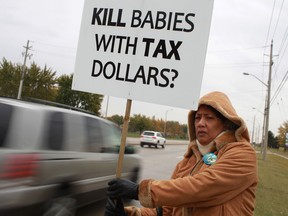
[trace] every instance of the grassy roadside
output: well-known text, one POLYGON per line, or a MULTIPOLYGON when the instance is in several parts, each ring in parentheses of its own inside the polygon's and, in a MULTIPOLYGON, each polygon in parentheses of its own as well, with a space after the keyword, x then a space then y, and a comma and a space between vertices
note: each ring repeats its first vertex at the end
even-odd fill
POLYGON ((140 134, 138 133, 133 132, 132 134, 132 132, 128 132, 127 137, 138 138, 140 137, 140 134))
POLYGON ((288 196, 288 159, 283 158, 272 154, 267 154, 267 158, 266 161, 263 161, 261 155, 257 154, 259 182, 257 191, 256 196, 256 208, 254 214, 256 216, 281 216, 288 215, 288 206, 287 202, 288 196))

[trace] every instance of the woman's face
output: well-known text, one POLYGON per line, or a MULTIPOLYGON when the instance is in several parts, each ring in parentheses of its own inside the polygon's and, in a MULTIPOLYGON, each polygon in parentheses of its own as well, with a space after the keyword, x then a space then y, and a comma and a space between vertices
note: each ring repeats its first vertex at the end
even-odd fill
POLYGON ((218 117, 216 115, 209 107, 205 106, 200 106, 197 111, 195 117, 195 127, 196 137, 198 140, 202 145, 206 145, 208 144, 218 136, 221 132, 225 130, 224 122, 218 117))

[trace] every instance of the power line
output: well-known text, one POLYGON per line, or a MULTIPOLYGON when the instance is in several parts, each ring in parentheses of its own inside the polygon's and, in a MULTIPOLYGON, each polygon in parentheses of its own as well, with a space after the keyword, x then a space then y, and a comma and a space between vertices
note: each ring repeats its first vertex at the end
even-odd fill
MULTIPOLYGON (((236 61, 236 63, 232 63, 216 64, 208 64, 207 62, 206 66, 211 67, 215 67, 219 68, 220 67, 225 68, 229 68, 246 67, 258 67, 263 66, 263 62, 241 62, 237 63, 236 61)), ((214 53, 218 53, 235 52, 239 52, 247 50, 258 49, 262 49, 270 46, 271 45, 267 46, 250 47, 246 48, 236 49, 218 50, 210 51, 208 49, 208 54, 214 53)), ((265 67, 265 62, 264 65, 265 67)))
MULTIPOLYGON (((288 24, 285 31, 285 32, 280 45, 279 48, 279 55, 281 53, 282 49, 284 46, 285 42, 288 37, 288 24)), ((287 45, 286 46, 287 48, 287 45)))
POLYGON ((284 0, 282 0, 281 8, 280 9, 276 23, 276 24, 273 35, 272 36, 272 40, 274 38, 276 30, 277 30, 278 25, 281 13, 282 13, 283 3, 284 5, 284 0))
POLYGON ((213 53, 226 52, 230 52, 241 51, 245 50, 258 49, 262 49, 266 47, 269 47, 269 45, 265 46, 255 47, 244 48, 238 49, 236 49, 219 50, 209 51, 208 49, 208 53, 213 53))
POLYGON ((272 13, 270 19, 268 30, 265 42, 265 46, 267 43, 270 32, 271 25, 274 13, 275 6, 276 0, 274 0, 272 11, 272 13))
MULTIPOLYGON (((269 39, 271 25, 274 13, 275 6, 276 2, 276 0, 274 0, 273 7, 272 6, 272 11, 269 23, 267 35, 266 36, 265 45, 267 45, 268 37, 269 39)), ((263 52, 263 75, 264 73, 264 62, 266 61, 264 61, 266 46, 263 52)), ((273 38, 272 39, 273 41, 273 38)))
MULTIPOLYGON (((287 45, 285 46, 285 43, 287 38, 288 28, 288 24, 285 31, 285 32, 282 39, 281 43, 279 47, 279 52, 278 52, 281 57, 280 57, 276 68, 275 69, 275 73, 273 77, 273 81, 275 76, 276 78, 278 69, 281 64, 286 51, 287 45), (281 52, 284 47, 285 48, 282 56, 281 52)), ((273 34, 271 39, 273 40, 276 33, 278 29, 278 26, 283 9, 284 4, 284 0, 282 0, 281 6, 280 7, 278 11, 278 15, 277 20, 275 25, 273 34)), ((268 32, 266 39, 267 42, 268 36, 269 38, 272 22, 274 13, 276 18, 275 4, 276 6, 276 0, 274 0, 274 2, 272 12, 270 19, 270 22, 268 32)))
POLYGON ((253 63, 253 62, 251 63, 235 63, 219 64, 206 64, 206 66, 210 66, 215 67, 219 66, 220 67, 245 67, 258 66, 262 66, 262 62, 257 62, 253 63))
MULTIPOLYGON (((287 46, 288 46, 288 42, 287 42, 283 52, 282 51, 282 55, 279 56, 281 56, 279 61, 278 63, 277 70, 280 65, 286 52, 287 46)), ((283 41, 282 39, 283 45, 281 42, 281 48, 280 46, 279 55, 280 53, 281 52, 283 47, 284 47, 284 43, 286 42, 283 42, 284 38, 283 36, 283 41)), ((286 35, 287 33, 285 41, 288 37, 288 25, 285 33, 286 35)))
POLYGON ((73 47, 63 46, 52 44, 45 43, 41 42, 37 42, 37 43, 47 46, 59 48, 71 49, 75 50, 78 48, 73 47))
POLYGON ((38 53, 42 53, 47 55, 58 56, 68 58, 70 58, 76 55, 76 53, 68 52, 69 53, 65 52, 67 53, 52 52, 40 50, 35 51, 38 53))
POLYGON ((279 94, 286 82, 288 78, 288 72, 287 70, 283 78, 276 91, 275 92, 275 93, 272 98, 270 102, 270 107, 272 104, 275 100, 279 94))

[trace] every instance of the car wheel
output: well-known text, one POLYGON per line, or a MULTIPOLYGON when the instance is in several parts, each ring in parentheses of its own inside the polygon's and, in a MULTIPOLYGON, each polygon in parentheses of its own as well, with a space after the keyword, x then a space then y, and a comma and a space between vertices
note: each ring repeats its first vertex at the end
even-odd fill
POLYGON ((71 186, 69 182, 62 182, 57 189, 56 193, 56 197, 52 199, 45 202, 44 205, 45 212, 44 215, 47 216, 54 216, 52 215, 62 216, 75 215, 76 207, 76 199, 72 197, 71 190, 71 186))
POLYGON ((76 200, 70 197, 59 197, 61 198, 57 198, 51 201, 51 203, 47 203, 47 208, 44 215, 47 216, 57 215, 62 216, 69 215, 73 215, 75 214, 76 206, 76 200))
POLYGON ((165 147, 163 143, 162 147, 164 150, 165 147))
POLYGON ((144 147, 144 144, 142 143, 139 144, 141 145, 139 146, 144 147))

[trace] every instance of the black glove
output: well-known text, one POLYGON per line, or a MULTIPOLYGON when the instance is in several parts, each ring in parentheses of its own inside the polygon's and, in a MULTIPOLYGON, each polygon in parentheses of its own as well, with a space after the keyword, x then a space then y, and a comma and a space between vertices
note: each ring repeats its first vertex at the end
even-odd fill
POLYGON ((156 207, 157 216, 163 216, 163 211, 162 207, 156 207))
POLYGON ((131 181, 123 179, 116 179, 109 182, 108 183, 109 187, 108 188, 108 192, 107 194, 110 198, 115 199, 120 198, 133 199, 138 200, 138 184, 135 183, 131 181))
POLYGON ((110 197, 109 199, 108 197, 105 210, 105 216, 127 216, 127 215, 124 210, 124 206, 122 201, 123 200, 119 199, 113 201, 110 197))

